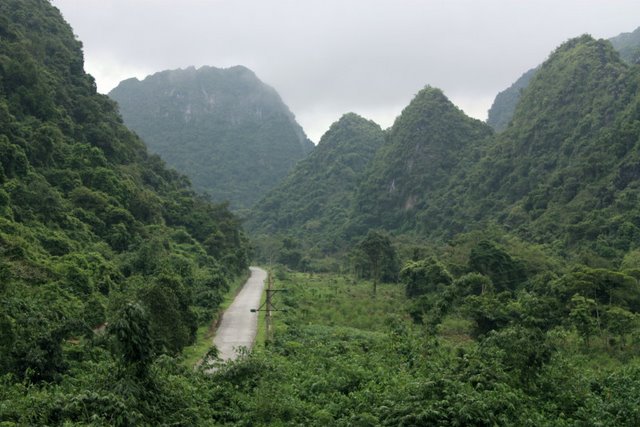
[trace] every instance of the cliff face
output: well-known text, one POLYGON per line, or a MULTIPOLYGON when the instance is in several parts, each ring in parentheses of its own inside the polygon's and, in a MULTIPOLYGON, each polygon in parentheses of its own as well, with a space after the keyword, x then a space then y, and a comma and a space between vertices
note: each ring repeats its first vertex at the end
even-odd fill
POLYGON ((149 76, 142 81, 131 79, 123 81, 108 96, 117 101, 126 124, 143 138, 151 150, 161 155, 169 164, 187 175, 198 190, 208 193, 217 201, 230 201, 233 208, 247 208, 284 178, 294 164, 313 149, 313 144, 308 140, 292 114, 274 89, 261 82, 251 70, 241 66, 224 69, 207 67, 165 71, 149 76))

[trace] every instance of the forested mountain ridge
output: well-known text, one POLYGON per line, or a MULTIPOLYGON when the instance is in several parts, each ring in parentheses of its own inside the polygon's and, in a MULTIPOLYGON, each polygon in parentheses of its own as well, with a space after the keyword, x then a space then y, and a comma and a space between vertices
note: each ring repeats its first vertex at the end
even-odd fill
POLYGON ((492 132, 490 127, 478 120, 469 118, 459 109, 438 89, 427 87, 419 92, 396 120, 387 135, 385 144, 376 154, 365 174, 363 182, 358 191, 351 226, 351 233, 377 227, 396 230, 410 230, 416 228, 416 214, 431 205, 430 194, 447 185, 451 177, 458 169, 461 161, 481 149, 492 132))
POLYGON ((640 150, 640 130, 639 101, 640 69, 625 63, 607 41, 582 36, 564 43, 545 61, 531 81, 517 106, 511 126, 498 136, 468 180, 459 184, 468 188, 469 197, 464 199, 466 207, 456 211, 471 213, 470 218, 493 218, 527 238, 543 242, 562 241, 564 247, 587 245, 586 251, 605 258, 618 258, 635 242, 638 225, 636 207, 638 180, 636 159, 640 150))
POLYGON ((197 190, 208 193, 218 202, 229 201, 234 209, 249 207, 284 178, 296 162, 306 156, 314 147, 294 117, 275 90, 261 81, 250 69, 240 66, 224 69, 205 67, 163 71, 147 77, 141 81, 134 78, 123 81, 108 95, 117 102, 126 124, 142 137, 152 151, 161 155, 169 164, 189 177, 197 190))
MULTIPOLYGON (((512 118, 517 104, 522 92, 528 85, 530 80, 540 67, 538 66, 527 71, 508 88, 498 93, 488 112, 487 124, 491 126, 498 132, 504 130, 509 124, 512 118)), ((630 33, 623 33, 615 37, 608 39, 614 48, 619 52, 622 59, 631 64, 636 64, 640 63, 640 27, 630 33)))
POLYGON ((348 113, 335 122, 323 136, 314 151, 306 158, 299 162, 289 176, 254 207, 246 225, 248 230, 261 234, 284 234, 307 241, 312 246, 337 249, 345 222, 353 208, 352 204, 363 173, 376 152, 384 143, 384 134, 380 126, 353 113, 348 113))
MULTIPOLYGON (((587 265, 608 265, 606 260, 618 262, 635 243, 640 225, 637 207, 639 180, 637 159, 640 152, 640 91, 640 69, 624 62, 607 41, 582 36, 564 43, 541 66, 520 99, 510 127, 503 132, 484 139, 470 140, 466 146, 476 149, 452 152, 456 167, 436 185, 423 184, 410 186, 412 191, 420 192, 423 202, 398 204, 378 211, 389 217, 406 217, 395 222, 366 222, 369 215, 385 202, 366 202, 372 193, 364 184, 359 190, 360 199, 356 204, 361 213, 356 212, 351 221, 377 225, 397 233, 407 233, 424 238, 448 239, 459 233, 483 229, 489 224, 496 224, 528 241, 548 244, 577 256, 587 265)), ((407 149, 386 152, 386 145, 371 164, 368 179, 380 182, 385 173, 375 171, 376 160, 385 155, 396 159, 407 155, 407 149)), ((424 172, 406 177, 408 181, 425 178, 424 172)), ((387 197, 391 197, 393 181, 387 178, 387 197)))
MULTIPOLYGON (((279 233, 285 230, 305 243, 306 233, 314 234, 313 242, 329 252, 347 246, 366 234, 369 229, 378 228, 419 240, 446 241, 461 233, 481 230, 494 225, 527 241, 553 246, 558 252, 591 266, 611 266, 620 261, 634 246, 640 231, 637 215, 640 124, 639 109, 639 69, 621 59, 609 42, 584 36, 568 41, 556 49, 535 73, 519 101, 510 128, 495 135, 489 126, 466 116, 449 101, 440 90, 428 87, 420 92, 384 135, 384 141, 358 179, 351 211, 332 216, 322 206, 316 187, 309 187, 298 207, 278 211, 278 206, 287 206, 288 191, 273 192, 266 199, 268 203, 259 206, 262 224, 249 222, 261 233, 279 233), (326 227, 313 231, 313 225, 331 223, 332 233, 323 234, 326 227), (305 210, 315 214, 313 222, 306 222, 305 210)), ((321 162, 314 166, 315 157, 309 157, 304 170, 330 167, 321 162)), ((321 188, 322 179, 316 177, 316 186, 321 188)))
POLYGON ((167 422, 159 401, 150 395, 164 388, 159 382, 150 388, 154 360, 163 354, 175 356, 192 341, 198 324, 209 320, 233 278, 245 271, 248 261, 248 244, 238 220, 222 205, 214 205, 193 191, 185 177, 166 167, 160 157, 148 154, 142 141, 124 126, 112 99, 96 93, 95 80, 84 72, 81 45, 56 9, 46 0, 7 0, 0 2, 0 378, 0 421, 9 425, 49 425, 69 422, 125 425, 167 422), (106 334, 95 334, 93 328, 108 324, 106 334))
POLYGON ((520 98, 520 94, 523 89, 527 87, 532 77, 536 74, 537 68, 532 68, 519 77, 511 86, 497 94, 488 112, 487 124, 493 128, 497 132, 504 130, 510 122, 516 107, 520 98))

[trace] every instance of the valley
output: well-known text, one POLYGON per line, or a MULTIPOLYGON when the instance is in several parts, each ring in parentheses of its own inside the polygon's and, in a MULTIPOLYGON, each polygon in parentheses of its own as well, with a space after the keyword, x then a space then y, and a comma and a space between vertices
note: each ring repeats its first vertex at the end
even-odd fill
POLYGON ((343 112, 314 146, 278 92, 245 66, 189 66, 124 80, 107 96, 97 92, 95 79, 84 71, 83 45, 57 8, 46 0, 0 1, 0 425, 119 426, 144 425, 493 426, 637 426, 640 389, 640 75, 638 30, 606 40, 580 34, 558 45, 539 66, 496 97, 488 123, 467 116, 442 90, 426 82, 388 129, 354 112, 343 112), (278 290, 268 332, 263 311, 265 281, 278 290), (234 295, 251 273, 244 291, 234 295), (216 338, 209 336, 220 322, 216 338))

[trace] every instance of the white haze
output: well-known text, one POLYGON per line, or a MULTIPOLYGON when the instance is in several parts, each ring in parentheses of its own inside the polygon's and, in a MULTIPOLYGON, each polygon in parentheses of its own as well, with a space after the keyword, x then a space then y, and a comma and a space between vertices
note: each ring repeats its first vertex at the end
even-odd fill
POLYGON ((511 0, 422 0, 208 0, 53 0, 84 44, 86 70, 94 76, 100 92, 107 93, 122 80, 134 76, 140 78, 161 70, 207 65, 225 67, 241 64, 251 68, 260 78, 278 91, 314 142, 344 113, 354 111, 387 127, 421 88, 428 84, 443 89, 446 95, 469 115, 483 120, 497 92, 507 87, 525 71, 543 61, 554 48, 567 39, 586 33, 599 38, 607 38, 640 27, 640 1, 544 0, 537 1, 511 0))

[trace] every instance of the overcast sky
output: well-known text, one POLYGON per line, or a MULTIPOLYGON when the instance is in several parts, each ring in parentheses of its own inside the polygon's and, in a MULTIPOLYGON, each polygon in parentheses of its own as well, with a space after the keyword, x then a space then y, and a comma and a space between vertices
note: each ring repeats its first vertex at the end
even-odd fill
POLYGON ((640 0, 628 0, 338 0, 53 0, 84 45, 85 69, 95 77, 100 92, 107 93, 122 80, 131 77, 142 78, 157 71, 203 65, 226 67, 240 64, 251 68, 259 78, 276 89, 314 143, 342 113, 353 111, 388 127, 416 93, 427 84, 441 88, 449 98, 469 115, 483 120, 497 92, 507 87, 528 69, 542 62, 554 48, 569 38, 588 33, 599 38, 608 38, 640 27, 640 0))

